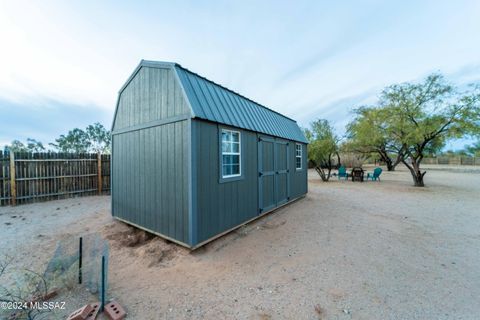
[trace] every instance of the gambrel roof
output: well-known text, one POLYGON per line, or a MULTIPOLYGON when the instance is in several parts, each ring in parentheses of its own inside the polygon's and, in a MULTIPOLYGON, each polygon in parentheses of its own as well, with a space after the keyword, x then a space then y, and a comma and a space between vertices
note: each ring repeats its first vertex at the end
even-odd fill
POLYGON ((237 93, 212 81, 205 78, 187 69, 176 63, 150 61, 142 60, 137 70, 143 66, 148 67, 170 67, 174 69, 183 88, 192 110, 192 117, 198 118, 227 125, 258 132, 303 143, 307 143, 305 136, 296 121, 237 93))

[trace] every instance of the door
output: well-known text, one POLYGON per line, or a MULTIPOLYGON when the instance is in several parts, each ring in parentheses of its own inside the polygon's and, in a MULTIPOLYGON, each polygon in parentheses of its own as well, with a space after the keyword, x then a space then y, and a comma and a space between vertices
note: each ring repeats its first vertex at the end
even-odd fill
POLYGON ((258 144, 258 157, 259 179, 259 212, 260 214, 288 202, 290 193, 289 187, 289 163, 288 159, 289 151, 289 144, 285 141, 268 137, 259 137, 258 144))

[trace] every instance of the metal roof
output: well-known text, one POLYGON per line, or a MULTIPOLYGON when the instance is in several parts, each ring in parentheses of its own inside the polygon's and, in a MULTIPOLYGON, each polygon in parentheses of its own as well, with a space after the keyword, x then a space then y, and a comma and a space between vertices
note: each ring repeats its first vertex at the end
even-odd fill
POLYGON ((294 120, 283 115, 249 99, 231 90, 188 70, 177 64, 173 64, 192 108, 193 116, 203 119, 219 123, 259 132, 270 135, 300 142, 308 143, 302 131, 294 120))

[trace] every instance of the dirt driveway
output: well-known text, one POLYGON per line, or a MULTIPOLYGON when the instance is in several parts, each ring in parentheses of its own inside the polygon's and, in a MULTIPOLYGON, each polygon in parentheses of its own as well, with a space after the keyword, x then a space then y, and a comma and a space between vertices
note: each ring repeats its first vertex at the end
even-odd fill
MULTIPOLYGON (((192 253, 157 238, 138 238, 136 231, 110 218, 110 197, 93 197, 62 200, 15 207, 0 207, 0 253, 15 254, 14 265, 43 270, 59 239, 97 231, 111 242, 110 271, 110 296, 121 302, 128 310, 131 319, 477 319, 480 312, 480 170, 471 172, 432 170, 426 176, 427 188, 413 188, 407 172, 384 173, 382 182, 355 183, 344 181, 321 182, 314 172, 310 172, 308 196, 232 233, 192 253)), ((84 303, 78 302, 66 311, 71 311, 84 303)))

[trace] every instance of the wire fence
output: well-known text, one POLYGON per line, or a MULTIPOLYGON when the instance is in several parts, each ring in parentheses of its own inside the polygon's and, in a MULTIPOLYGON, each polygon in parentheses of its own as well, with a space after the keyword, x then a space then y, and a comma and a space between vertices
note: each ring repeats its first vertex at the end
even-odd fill
POLYGON ((0 151, 0 206, 19 204, 57 199, 76 196, 108 194, 110 190, 110 155, 79 153, 17 153, 0 151))

